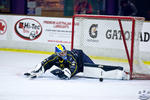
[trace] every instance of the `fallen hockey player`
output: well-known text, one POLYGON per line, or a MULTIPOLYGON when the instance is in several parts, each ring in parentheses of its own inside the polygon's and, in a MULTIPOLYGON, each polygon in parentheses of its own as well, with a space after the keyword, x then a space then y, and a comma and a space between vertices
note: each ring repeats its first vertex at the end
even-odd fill
MULTIPOLYGON (((24 73, 24 75, 30 78, 36 78, 47 71, 47 70, 53 68, 51 67, 56 67, 51 70, 51 72, 52 74, 60 78, 61 79, 69 79, 76 75, 77 73, 82 72, 86 74, 86 71, 82 71, 84 70, 84 65, 85 67, 87 66, 91 68, 93 68, 93 66, 95 66, 104 70, 104 71, 120 69, 118 70, 123 71, 123 68, 121 67, 115 67, 107 66, 103 66, 103 68, 99 67, 99 65, 95 64, 82 50, 74 49, 70 51, 66 50, 65 46, 61 44, 57 44, 55 48, 55 53, 50 56, 44 60, 40 63, 36 65, 36 66, 33 70, 27 71, 29 72, 24 73)), ((87 76, 90 77, 90 73, 86 75, 89 75, 87 76)), ((101 73, 98 73, 99 77, 100 76, 99 74, 101 73)), ((91 76, 92 77, 93 77, 92 73, 91 76)))

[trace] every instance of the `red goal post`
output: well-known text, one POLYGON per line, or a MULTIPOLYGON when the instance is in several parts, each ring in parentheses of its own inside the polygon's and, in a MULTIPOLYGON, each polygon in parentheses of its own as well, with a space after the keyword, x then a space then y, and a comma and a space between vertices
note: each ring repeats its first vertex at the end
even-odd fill
MULTIPOLYGON (((72 36, 71 45, 71 49, 75 48, 79 49, 83 49, 88 55, 88 49, 94 47, 95 50, 95 48, 98 49, 94 51, 96 56, 98 53, 99 55, 99 51, 101 51, 101 48, 103 49, 105 47, 100 47, 101 45, 100 43, 98 44, 102 39, 102 42, 104 37, 101 36, 101 39, 98 39, 100 36, 98 37, 97 38, 97 43, 90 43, 90 41, 96 41, 94 38, 90 40, 86 39, 90 24, 102 26, 106 29, 111 27, 111 29, 115 29, 117 27, 119 31, 121 35, 121 38, 119 38, 123 41, 122 45, 124 45, 124 48, 127 60, 130 68, 129 69, 130 79, 137 78, 137 76, 141 78, 145 77, 149 77, 149 75, 145 74, 139 70, 141 68, 137 67, 138 71, 135 70, 137 69, 133 67, 133 65, 137 65, 141 67, 142 66, 140 61, 139 60, 139 33, 141 32, 143 23, 145 19, 142 17, 134 17, 116 16, 110 16, 92 15, 74 15, 72 19, 72 36), (128 31, 131 32, 131 39, 127 40, 126 37, 125 33, 123 33, 127 30, 130 30, 128 31), (79 40, 78 44, 76 46, 76 42, 79 40), (137 55, 138 54, 138 57, 135 58, 133 57, 137 55), (137 54, 135 55, 134 56, 135 51, 137 54), (93 46, 96 44, 98 46, 93 46), (125 25, 122 24, 126 23, 125 24, 125 25), (77 28, 74 27, 78 26, 77 27, 77 28), (75 35, 78 34, 77 36, 75 35), (114 26, 113 24, 114 22, 114 26), (79 27, 81 28, 78 28, 79 27), (127 29, 126 28, 127 26, 127 29), (131 28, 128 28, 129 27, 131 28)), ((89 53, 89 55, 92 55, 94 53, 89 53)), ((98 32, 102 30, 97 29, 98 31, 98 32)), ((119 42, 121 41, 117 41, 117 45, 119 42)), ((103 33, 99 33, 101 34, 105 33, 104 31, 103 33)), ((120 46, 121 48, 122 51, 122 46, 120 46)), ((105 43, 104 41, 103 45, 105 43)), ((104 51, 106 50, 107 51, 105 48, 104 51)), ((117 49, 118 51, 118 48, 117 49)))

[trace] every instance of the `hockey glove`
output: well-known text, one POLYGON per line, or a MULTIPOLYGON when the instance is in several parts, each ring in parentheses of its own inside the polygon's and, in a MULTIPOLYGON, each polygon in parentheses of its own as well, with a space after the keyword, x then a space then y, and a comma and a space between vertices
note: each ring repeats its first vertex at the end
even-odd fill
POLYGON ((71 72, 68 68, 64 68, 63 71, 65 76, 66 76, 69 80, 71 76, 71 72))
POLYGON ((67 68, 66 68, 62 70, 60 69, 56 69, 50 72, 53 74, 56 76, 57 76, 61 79, 70 79, 71 75, 71 73, 69 69, 67 68))
POLYGON ((29 72, 24 73, 24 75, 29 77, 32 78, 37 78, 35 77, 42 75, 40 74, 44 73, 44 69, 42 65, 41 64, 41 63, 37 65, 36 66, 33 70, 27 71, 29 72))

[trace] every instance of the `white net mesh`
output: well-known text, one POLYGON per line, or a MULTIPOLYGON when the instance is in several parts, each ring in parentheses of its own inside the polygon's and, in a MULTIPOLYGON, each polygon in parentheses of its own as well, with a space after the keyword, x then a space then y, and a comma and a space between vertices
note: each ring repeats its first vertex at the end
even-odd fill
POLYGON ((139 52, 140 48, 139 50, 140 42, 139 43, 140 39, 139 37, 140 37, 139 33, 140 34, 142 29, 143 23, 143 21, 141 20, 136 20, 135 23, 135 32, 134 39, 135 37, 134 42, 135 40, 134 45, 134 54, 133 58, 134 56, 133 60, 134 58, 133 65, 133 76, 131 77, 135 78, 146 79, 150 79, 150 68, 146 65, 144 64, 140 58, 141 58, 140 55, 140 50, 139 52))
POLYGON ((145 71, 146 67, 144 68, 143 69, 143 65, 140 59, 139 44, 139 33, 141 32, 143 23, 144 22, 144 18, 124 17, 119 17, 111 16, 113 17, 107 16, 99 16, 93 17, 95 16, 90 17, 88 14, 89 17, 86 16, 86 15, 82 15, 74 18, 76 19, 74 20, 76 24, 74 26, 74 36, 73 40, 74 40, 73 44, 73 48, 80 49, 81 49, 87 54, 93 58, 102 59, 109 59, 118 61, 118 66, 120 62, 121 63, 128 63, 128 65, 124 66, 123 66, 127 72, 131 72, 133 69, 133 75, 135 75, 137 73, 146 74, 150 74, 149 71, 145 71), (120 19, 122 25, 126 43, 129 54, 130 60, 132 63, 131 56, 133 53, 133 59, 134 59, 133 63, 133 67, 131 68, 128 61, 127 57, 127 53, 125 49, 125 46, 123 42, 123 38, 121 34, 121 31, 118 19, 120 19), (134 35, 134 40, 132 40, 132 32, 136 33, 134 35), (133 21, 133 20, 135 20, 135 26, 133 21), (132 41, 135 44, 133 45, 132 46, 132 41), (131 49, 133 46, 133 51, 131 51, 131 49))

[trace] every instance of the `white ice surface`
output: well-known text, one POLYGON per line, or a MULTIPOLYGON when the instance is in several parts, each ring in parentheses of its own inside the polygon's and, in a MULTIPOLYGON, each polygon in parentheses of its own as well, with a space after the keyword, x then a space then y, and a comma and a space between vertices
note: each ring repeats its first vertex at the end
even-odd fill
POLYGON ((24 53, 8 52, 0 51, 0 100, 138 100, 139 96, 139 91, 144 91, 142 90, 150 91, 150 80, 105 80, 102 82, 100 82, 96 79, 74 78, 70 80, 60 80, 47 72, 47 73, 43 75, 45 77, 32 80, 28 79, 23 76, 23 73, 31 68, 37 64, 45 58, 49 56, 49 55, 34 54, 24 53))

